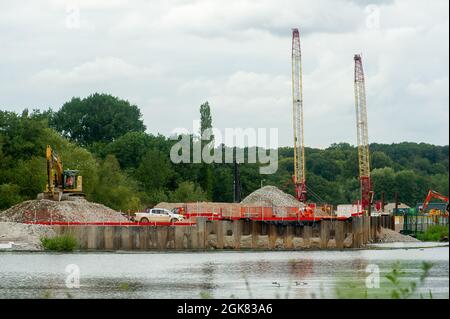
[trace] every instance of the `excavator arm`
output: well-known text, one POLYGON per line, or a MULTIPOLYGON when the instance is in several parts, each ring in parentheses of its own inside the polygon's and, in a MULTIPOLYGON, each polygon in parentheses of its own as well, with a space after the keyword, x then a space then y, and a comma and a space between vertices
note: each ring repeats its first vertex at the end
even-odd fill
POLYGON ((62 162, 58 155, 52 149, 50 145, 47 145, 46 150, 47 172, 47 190, 53 193, 56 185, 56 187, 63 184, 63 169, 62 162))
MULTIPOLYGON (((428 194, 423 204, 423 210, 424 212, 427 208, 431 200, 432 199, 434 198, 439 199, 447 203, 448 205, 449 201, 449 198, 435 191, 431 190, 429 190, 428 194)), ((447 204, 447 212, 449 208, 447 204)))

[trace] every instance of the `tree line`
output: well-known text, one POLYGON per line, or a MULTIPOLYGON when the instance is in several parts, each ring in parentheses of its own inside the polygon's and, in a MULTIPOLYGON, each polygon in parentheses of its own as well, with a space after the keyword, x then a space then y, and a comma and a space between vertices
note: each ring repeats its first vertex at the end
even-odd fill
MULTIPOLYGON (((60 154, 65 168, 78 169, 83 177, 83 186, 88 200, 98 202, 118 210, 135 210, 154 205, 162 201, 184 202, 189 201, 202 201, 231 202, 233 198, 233 164, 175 164, 170 161, 170 150, 176 141, 165 136, 146 133, 140 109, 129 102, 110 95, 97 93, 84 98, 73 98, 56 111, 50 110, 25 110, 20 114, 0 110, 0 209, 4 209, 24 200, 36 198, 37 194, 43 191, 46 181, 45 145, 49 144, 60 154)), ((376 199, 385 191, 386 201, 393 201, 395 192, 399 192, 399 200, 411 206, 423 201, 429 188, 448 196, 449 147, 406 142, 395 144, 371 144, 371 173, 376 199)), ((311 201, 333 204, 350 203, 358 199, 359 193, 357 148, 347 143, 338 143, 324 149, 306 148, 306 175, 311 201)), ((280 147, 278 151, 278 172, 270 175, 259 175, 259 164, 243 163, 239 165, 243 197, 264 185, 273 185, 290 194, 294 194, 292 181, 293 167, 293 147, 280 147)), ((200 106, 201 124, 201 133, 212 126, 211 106, 206 102, 200 106)))

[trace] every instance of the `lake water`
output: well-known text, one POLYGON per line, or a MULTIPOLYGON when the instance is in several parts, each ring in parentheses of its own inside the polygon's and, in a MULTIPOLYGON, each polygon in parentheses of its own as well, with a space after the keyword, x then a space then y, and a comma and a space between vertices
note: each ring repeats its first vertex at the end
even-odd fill
POLYGON ((0 298, 333 298, 338 295, 346 297, 361 297, 366 293, 369 298, 390 297, 393 288, 386 279, 386 275, 397 260, 403 273, 400 279, 405 285, 415 281, 420 285, 413 297, 418 298, 421 294, 426 297, 441 298, 449 298, 449 247, 418 248, 424 243, 407 243, 408 247, 391 249, 385 245, 374 249, 338 251, 254 252, 245 251, 211 252, 201 253, 197 252, 95 253, 38 253, 0 252, 0 298), (423 283, 419 282, 423 260, 434 265, 423 283), (72 279, 79 269, 79 288, 67 288, 66 281, 77 284, 72 279), (365 289, 368 276, 372 279, 369 283, 370 289, 365 289), (378 287, 376 278, 380 278, 378 287))

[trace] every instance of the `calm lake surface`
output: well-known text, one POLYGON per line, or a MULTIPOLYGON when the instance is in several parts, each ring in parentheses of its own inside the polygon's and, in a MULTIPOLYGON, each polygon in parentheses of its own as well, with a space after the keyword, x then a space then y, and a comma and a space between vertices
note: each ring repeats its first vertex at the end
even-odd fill
POLYGON ((419 282, 423 260, 433 264, 428 276, 413 297, 418 298, 421 292, 425 298, 430 298, 430 290, 432 298, 449 298, 449 247, 437 247, 419 248, 423 243, 407 243, 408 248, 402 248, 394 245, 395 249, 390 249, 388 245, 381 245, 377 249, 338 251, 258 252, 212 252, 200 253, 196 252, 150 253, 74 253, 70 254, 42 253, 0 252, 0 298, 207 298, 335 298, 337 293, 351 293, 344 296, 361 297, 358 287, 366 287, 366 278, 379 270, 380 288, 367 289, 369 298, 381 297, 390 298, 392 287, 385 277, 397 261, 403 274, 400 280, 406 284, 414 281, 419 282), (79 288, 67 288, 65 281, 77 272, 73 269, 79 269, 80 277, 79 288), (73 273, 66 272, 66 266, 74 264, 67 269, 73 273))

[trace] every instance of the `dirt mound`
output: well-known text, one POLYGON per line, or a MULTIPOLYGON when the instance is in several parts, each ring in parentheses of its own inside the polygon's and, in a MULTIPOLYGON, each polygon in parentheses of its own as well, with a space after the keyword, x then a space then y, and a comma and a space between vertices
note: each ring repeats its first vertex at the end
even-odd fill
POLYGON ((41 250, 42 246, 40 240, 41 237, 52 237, 56 234, 51 227, 42 225, 35 225, 18 223, 8 222, 0 222, 0 243, 12 250, 41 250))
POLYGON ((419 240, 413 237, 401 234, 395 231, 389 229, 383 228, 381 228, 381 231, 379 235, 379 240, 376 242, 383 243, 406 242, 419 242, 419 240))
POLYGON ((0 221, 9 222, 17 222, 21 223, 28 222, 48 222, 52 221, 73 222, 125 222, 128 220, 118 212, 101 204, 90 202, 84 199, 79 199, 72 201, 62 201, 60 202, 42 199, 44 200, 31 200, 20 203, 4 211, 0 215, 0 221))
POLYGON ((255 191, 242 200, 241 204, 253 205, 257 205, 285 207, 302 207, 305 205, 300 202, 293 196, 289 194, 285 193, 276 187, 272 186, 265 186, 255 191))

